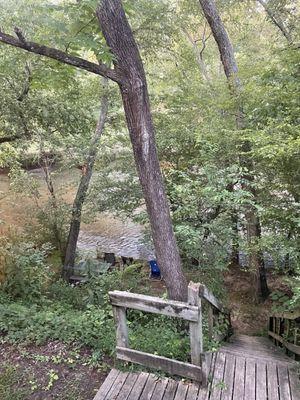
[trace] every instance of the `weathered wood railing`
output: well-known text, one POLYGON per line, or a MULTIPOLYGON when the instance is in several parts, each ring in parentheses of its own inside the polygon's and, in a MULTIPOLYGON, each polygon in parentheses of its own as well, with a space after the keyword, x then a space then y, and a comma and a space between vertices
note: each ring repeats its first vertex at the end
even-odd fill
POLYGON ((118 359, 143 365, 152 368, 162 370, 173 375, 177 375, 192 379, 206 384, 210 360, 209 354, 203 352, 202 311, 202 300, 205 300, 209 305, 209 332, 212 337, 213 333, 214 316, 215 312, 222 313, 227 313, 223 306, 205 286, 198 283, 189 282, 188 291, 188 299, 187 303, 178 301, 166 300, 160 298, 138 294, 118 291, 109 292, 110 300, 113 307, 116 326, 116 334, 117 340, 116 355, 118 359), (127 308, 179 318, 189 321, 191 356, 191 363, 187 363, 156 355, 135 350, 129 347, 129 343, 126 312, 127 308))
POLYGON ((285 347, 287 354, 293 353, 295 359, 300 356, 300 310, 295 312, 288 312, 279 314, 275 314, 269 318, 269 330, 268 332, 269 336, 273 338, 275 344, 282 347, 285 347))

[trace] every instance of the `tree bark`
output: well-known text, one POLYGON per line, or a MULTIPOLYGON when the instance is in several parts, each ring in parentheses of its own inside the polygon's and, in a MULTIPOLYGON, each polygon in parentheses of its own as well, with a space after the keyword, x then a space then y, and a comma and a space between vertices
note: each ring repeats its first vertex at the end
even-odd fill
POLYGON ((78 238, 80 230, 82 209, 88 190, 93 170, 94 165, 98 151, 98 146, 100 138, 103 132, 105 123, 107 116, 108 106, 107 79, 104 77, 103 84, 104 92, 101 99, 100 113, 96 129, 89 146, 88 155, 83 169, 81 178, 73 204, 72 210, 72 214, 68 236, 65 253, 63 273, 63 277, 68 281, 74 271, 75 258, 78 238))
POLYGON ((76 56, 72 56, 72 55, 60 50, 32 42, 27 41, 19 28, 15 28, 15 31, 18 37, 18 38, 5 33, 0 30, 0 42, 16 47, 20 48, 27 51, 54 59, 61 62, 93 73, 99 75, 106 77, 116 82, 119 80, 114 70, 112 70, 102 63, 98 64, 88 61, 76 56))
POLYGON ((146 78, 140 54, 120 0, 102 0, 97 9, 97 15, 104 37, 114 56, 114 69, 121 78, 119 85, 131 140, 137 169, 145 200, 150 222, 157 260, 162 272, 168 291, 169 297, 174 299, 183 300, 187 298, 187 284, 181 266, 181 262, 172 226, 168 202, 165 191, 156 148, 154 130, 150 107, 146 78))
MULTIPOLYGON (((218 47, 225 74, 228 81, 231 92, 236 102, 236 125, 238 130, 245 129, 245 117, 243 111, 243 107, 240 96, 242 91, 242 86, 238 76, 238 68, 235 57, 233 47, 215 4, 214 0, 199 0, 201 7, 210 27, 218 47)), ((255 278, 255 294, 257 299, 260 295, 264 300, 269 294, 266 278, 266 274, 263 257, 260 250, 257 248, 261 233, 260 223, 255 205, 249 202, 246 207, 245 215, 247 227, 247 239, 250 251, 250 270, 255 271, 254 280, 255 278)), ((239 156, 241 164, 248 172, 242 178, 243 184, 243 188, 251 194, 255 202, 256 200, 256 193, 253 185, 254 181, 253 164, 249 154, 251 150, 251 144, 247 141, 243 141, 243 154, 239 156)))

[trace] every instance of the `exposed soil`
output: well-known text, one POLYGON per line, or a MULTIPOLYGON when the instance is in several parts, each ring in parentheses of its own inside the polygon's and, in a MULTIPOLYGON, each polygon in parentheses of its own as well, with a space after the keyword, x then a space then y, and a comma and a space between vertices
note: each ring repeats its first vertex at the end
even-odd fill
MULTIPOLYGON (((272 311, 273 302, 270 296, 266 301, 257 303, 253 300, 252 277, 248 271, 235 266, 229 269, 224 276, 224 280, 228 295, 228 307, 231 312, 231 320, 233 328, 236 333, 252 335, 265 335, 267 330, 268 318, 272 311)), ((270 291, 280 290, 285 292, 289 291, 288 287, 283 283, 283 277, 274 273, 269 271, 267 278, 270 291)))
POLYGON ((75 348, 70 347, 58 342, 51 342, 46 345, 40 346, 20 346, 4 344, 0 344, 0 399, 9 400, 17 399, 24 400, 91 400, 99 389, 110 369, 112 365, 112 360, 106 358, 102 360, 97 367, 89 365, 93 362, 90 351, 86 349, 79 350, 75 348))

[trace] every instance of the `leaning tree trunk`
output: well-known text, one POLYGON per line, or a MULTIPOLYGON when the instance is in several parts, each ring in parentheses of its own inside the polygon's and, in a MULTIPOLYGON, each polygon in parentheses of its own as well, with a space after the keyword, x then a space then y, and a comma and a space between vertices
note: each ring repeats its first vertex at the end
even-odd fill
POLYGON ((168 202, 165 191, 156 148, 154 130, 150 107, 146 78, 139 51, 120 0, 101 0, 97 10, 97 16, 104 36, 113 56, 115 70, 121 78, 119 85, 133 149, 135 161, 147 208, 157 260, 162 272, 168 291, 169 297, 176 299, 185 299, 187 295, 187 284, 181 266, 181 262, 172 226, 168 202))
MULTIPOLYGON (((245 129, 245 119, 243 111, 243 107, 240 96, 243 89, 238 76, 238 67, 236 62, 233 48, 227 32, 216 7, 214 0, 199 0, 204 14, 209 24, 218 47, 225 74, 227 78, 231 92, 236 103, 236 125, 238 130, 245 129)), ((247 229, 247 239, 250 251, 250 269, 255 270, 255 288, 256 296, 260 296, 265 299, 269 293, 266 279, 266 275, 263 257, 258 247, 261 233, 261 228, 255 205, 248 203, 246 207, 245 214, 247 229)), ((243 143, 243 154, 240 155, 240 162, 247 172, 242 178, 244 190, 248 191, 256 202, 256 195, 254 187, 253 163, 250 157, 251 144, 247 141, 243 143)))
POLYGON ((103 77, 103 86, 104 92, 102 96, 101 103, 100 113, 96 128, 90 144, 86 161, 82 170, 82 174, 75 198, 73 203, 72 214, 66 248, 64 261, 63 276, 67 281, 73 273, 74 269, 75 260, 77 243, 80 230, 82 209, 88 190, 93 170, 94 165, 98 151, 98 142, 103 132, 107 114, 108 106, 107 79, 103 77))

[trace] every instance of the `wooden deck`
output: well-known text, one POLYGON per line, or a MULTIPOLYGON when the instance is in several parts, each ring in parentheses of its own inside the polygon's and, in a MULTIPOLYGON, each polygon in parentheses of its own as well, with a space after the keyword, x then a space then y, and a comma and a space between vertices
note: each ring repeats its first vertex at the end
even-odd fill
POLYGON ((240 335, 232 338, 230 342, 225 344, 218 353, 214 354, 211 363, 209 385, 205 388, 193 383, 164 378, 160 379, 155 375, 147 373, 134 373, 122 372, 113 368, 93 400, 300 400, 299 370, 299 365, 272 344, 268 339, 261 337, 252 337, 240 335))

